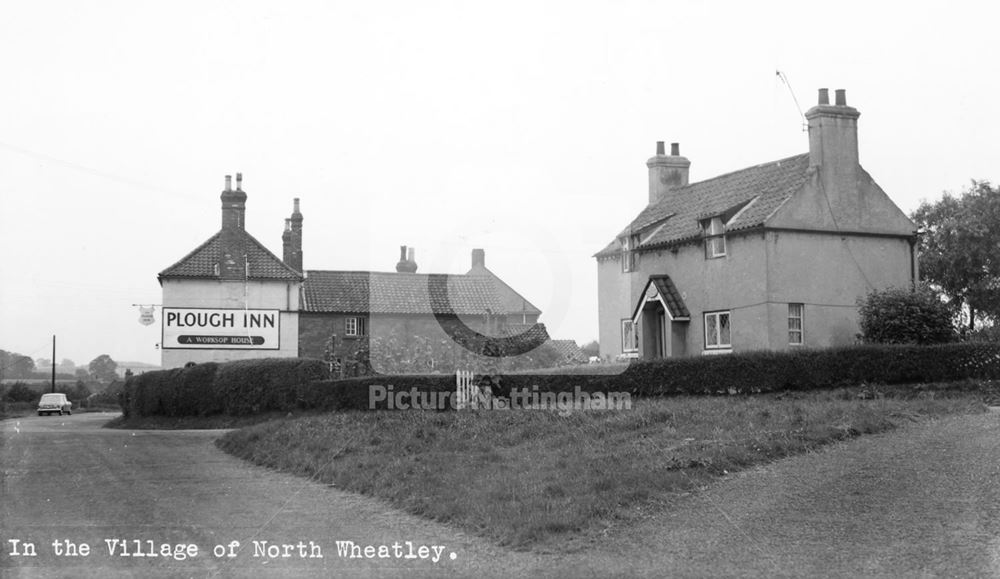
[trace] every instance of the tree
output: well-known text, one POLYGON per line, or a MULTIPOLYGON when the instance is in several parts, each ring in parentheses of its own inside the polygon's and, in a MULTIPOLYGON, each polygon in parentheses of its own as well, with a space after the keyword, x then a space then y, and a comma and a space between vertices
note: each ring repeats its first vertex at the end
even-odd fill
POLYGON ((74 374, 76 370, 76 365, 74 361, 65 357, 57 366, 57 371, 63 373, 70 374, 74 374))
POLYGON ((73 389, 70 397, 75 400, 81 401, 87 399, 92 393, 89 387, 81 380, 77 380, 73 389))
POLYGON ((0 350, 0 378, 31 378, 35 368, 35 363, 33 359, 27 356, 11 352, 0 350))
POLYGON ((938 287, 968 314, 968 330, 975 329, 976 320, 1000 320, 1000 188, 991 186, 988 181, 974 181, 958 198, 946 192, 941 199, 934 203, 923 202, 911 217, 923 231, 920 241, 920 268, 922 278, 938 287))
POLYGON ((34 402, 39 398, 39 394, 30 388, 29 386, 22 382, 16 382, 5 393, 4 397, 7 401, 12 403, 21 402, 34 402))
POLYGON ((582 352, 588 357, 595 356, 599 356, 599 344, 595 339, 581 347, 582 352))
POLYGON ((76 378, 81 380, 86 381, 90 380, 91 378, 89 371, 85 368, 76 368, 74 374, 76 378))
POLYGON ((859 312, 859 322, 862 340, 866 343, 895 344, 932 344, 952 341, 956 337, 952 321, 954 314, 954 306, 946 301, 940 293, 926 284, 920 284, 915 289, 891 287, 880 291, 872 291, 858 300, 859 312))
POLYGON ((89 372, 94 379, 101 382, 109 383, 117 379, 117 363, 112 360, 110 356, 106 354, 102 354, 89 363, 89 372))

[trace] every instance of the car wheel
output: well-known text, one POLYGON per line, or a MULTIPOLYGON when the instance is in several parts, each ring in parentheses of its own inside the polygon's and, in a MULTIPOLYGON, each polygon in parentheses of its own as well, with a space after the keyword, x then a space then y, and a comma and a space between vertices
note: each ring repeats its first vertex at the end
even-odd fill
POLYGON ((58 412, 59 416, 62 416, 63 415, 63 411, 60 409, 58 412))
POLYGON ((38 412, 38 416, 40 416, 40 417, 44 415, 44 413, 40 411, 38 412))

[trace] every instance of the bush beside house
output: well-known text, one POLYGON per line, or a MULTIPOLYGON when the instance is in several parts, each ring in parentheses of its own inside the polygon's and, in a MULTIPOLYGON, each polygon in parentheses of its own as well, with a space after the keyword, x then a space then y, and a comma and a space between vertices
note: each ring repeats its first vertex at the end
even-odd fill
POLYGON ((929 344, 946 343, 955 340, 956 335, 952 322, 955 316, 954 307, 937 291, 924 283, 913 289, 892 287, 879 291, 872 291, 858 300, 859 312, 860 337, 864 343, 885 344, 929 344))

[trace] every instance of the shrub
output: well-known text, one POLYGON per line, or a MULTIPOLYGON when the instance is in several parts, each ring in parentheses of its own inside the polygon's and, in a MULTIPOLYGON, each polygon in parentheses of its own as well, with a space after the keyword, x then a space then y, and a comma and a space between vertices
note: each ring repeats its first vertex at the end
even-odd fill
POLYGON ((326 364, 317 360, 290 358, 271 358, 222 363, 205 363, 167 370, 143 373, 128 379, 120 399, 124 416, 205 416, 224 413, 236 416, 272 410, 289 410, 299 406, 296 386, 328 377, 326 364))
POLYGON ((223 405, 223 411, 230 415, 237 416, 269 411, 294 409, 299 407, 297 385, 328 378, 327 365, 317 360, 290 358, 274 358, 236 361, 220 365, 214 384, 223 405))
POLYGON ((858 300, 861 337, 864 343, 889 344, 933 344, 953 341, 956 337, 952 322, 954 316, 953 307, 943 300, 940 294, 925 284, 921 284, 914 289, 895 288, 891 287, 881 291, 875 290, 858 300))
POLYGON ((980 327, 974 330, 964 332, 962 336, 963 341, 975 342, 983 342, 1000 343, 1000 325, 991 325, 993 326, 980 327))
POLYGON ((14 403, 21 402, 35 402, 40 398, 40 394, 35 391, 26 384, 22 382, 16 382, 9 387, 4 395, 4 399, 8 402, 14 403))

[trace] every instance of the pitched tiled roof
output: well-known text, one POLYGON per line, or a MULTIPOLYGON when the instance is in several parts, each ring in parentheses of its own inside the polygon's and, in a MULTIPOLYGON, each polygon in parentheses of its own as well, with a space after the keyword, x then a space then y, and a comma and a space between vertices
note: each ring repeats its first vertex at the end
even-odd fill
POLYGON ((483 275, 491 277, 496 287, 505 309, 509 313, 515 313, 540 315, 541 311, 523 296, 507 284, 498 276, 484 266, 474 266, 466 275, 483 275))
POLYGON ((644 308, 647 302, 647 296, 651 296, 650 289, 652 287, 668 311, 672 320, 690 320, 690 313, 674 283, 668 275, 652 275, 649 279, 642 291, 633 311, 633 319, 637 316, 640 310, 644 308))
MULTIPOLYGON (((807 179, 810 156, 806 153, 776 161, 747 168, 671 190, 662 200, 643 209, 619 236, 639 235, 639 242, 635 249, 650 248, 672 244, 700 237, 702 233, 700 221, 710 217, 734 212, 726 226, 726 231, 735 231, 761 225, 779 206, 801 189, 807 179)), ((622 248, 617 238, 598 253, 597 257, 615 255, 622 248)))
POLYGON ((575 362, 586 362, 588 359, 578 345, 574 340, 549 340, 548 344, 550 344, 563 355, 565 359, 575 362))
MULTIPOLYGON (((183 258, 160 273, 158 278, 201 278, 216 279, 220 277, 215 268, 221 258, 223 230, 215 234, 183 258)), ((245 247, 247 252, 249 279, 302 280, 301 274, 285 264, 251 235, 242 229, 230 230, 245 247)))
POLYGON ((690 314, 680 294, 675 285, 668 275, 657 275, 650 277, 650 281, 663 300, 672 318, 676 319, 681 318, 689 318, 690 314))
POLYGON ((381 313, 406 314, 428 314, 433 312, 432 296, 439 312, 443 303, 456 314, 501 314, 505 312, 496 287, 490 276, 478 276, 356 271, 330 271, 308 270, 303 287, 303 312, 381 313))

